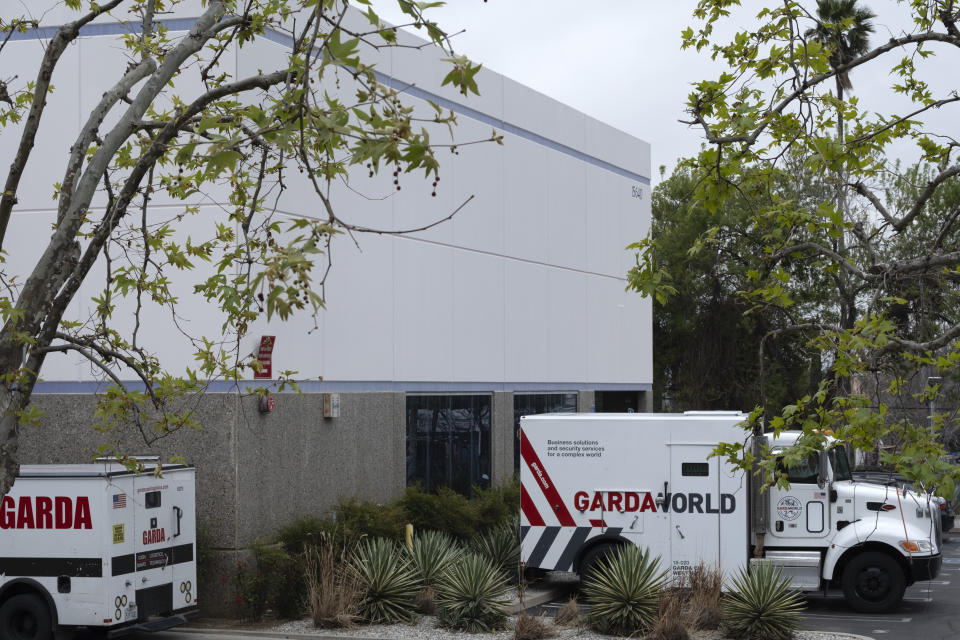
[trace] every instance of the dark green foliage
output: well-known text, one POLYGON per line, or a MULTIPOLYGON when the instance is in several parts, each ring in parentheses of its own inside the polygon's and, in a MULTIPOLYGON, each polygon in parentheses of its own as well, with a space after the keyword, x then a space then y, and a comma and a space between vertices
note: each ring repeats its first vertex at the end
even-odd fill
MULTIPOLYGON (((776 410, 809 390, 820 374, 818 353, 804 351, 807 338, 802 331, 765 337, 789 324, 788 318, 759 308, 741 293, 751 287, 750 271, 755 268, 756 253, 761 251, 760 239, 751 232, 748 202, 735 198, 717 211, 710 211, 694 197, 698 179, 688 169, 680 168, 654 188, 652 199, 652 222, 649 238, 641 244, 646 251, 645 257, 629 276, 630 287, 643 292, 655 281, 671 286, 674 294, 657 299, 654 309, 654 401, 656 410, 721 409, 750 409, 762 403, 776 410), (763 370, 759 361, 763 342, 763 370), (664 402, 665 394, 670 397, 669 407, 664 402)), ((793 276, 809 284, 806 297, 827 296, 820 276, 798 264, 791 267, 793 276)), ((779 185, 782 197, 789 197, 792 191, 815 192, 817 184, 779 185)), ((769 199, 769 194, 756 193, 755 198, 769 199)))
POLYGON ((404 513, 394 504, 383 505, 368 501, 360 501, 355 498, 341 500, 337 508, 337 523, 350 538, 357 539, 362 535, 387 538, 398 542, 403 540, 406 520, 404 513))
POLYGON ((395 503, 383 505, 369 501, 361 501, 354 498, 340 500, 335 512, 335 517, 321 517, 313 515, 303 517, 286 526, 278 532, 277 539, 291 555, 301 553, 305 547, 318 545, 325 536, 329 537, 341 552, 346 541, 356 542, 363 537, 384 537, 398 542, 403 540, 406 517, 395 503))
POLYGON ((506 486, 476 491, 476 497, 470 500, 448 488, 442 488, 436 493, 429 493, 421 487, 408 487, 397 503, 408 522, 413 524, 416 530, 444 531, 460 541, 468 541, 478 532, 484 532, 516 517, 519 510, 519 482, 516 478, 506 486))
POLYGON ((468 499, 449 488, 442 488, 435 494, 429 493, 418 487, 408 487, 400 499, 399 506, 414 526, 415 530, 424 530, 443 531, 460 540, 468 540, 476 530, 476 519, 468 499))
POLYGON ((504 627, 506 615, 507 595, 509 590, 506 575, 485 558, 472 552, 466 552, 439 579, 436 586, 437 617, 440 625, 470 632, 485 632, 504 627))
POLYGON ((389 623, 410 621, 414 616, 420 591, 420 586, 407 555, 403 553, 396 543, 386 538, 373 538, 362 541, 353 556, 353 564, 364 593, 360 614, 362 619, 371 623, 389 623))
POLYGON ((582 592, 590 607, 587 619, 590 627, 603 634, 628 636, 644 634, 652 628, 658 617, 659 607, 659 593, 664 584, 666 572, 661 570, 659 557, 651 559, 649 550, 629 545, 622 545, 598 562, 590 580, 583 584, 582 592))
POLYGON ((336 522, 332 519, 309 515, 298 519, 280 530, 277 535, 277 539, 290 554, 302 553, 305 548, 320 546, 328 543, 329 539, 342 538, 342 531, 339 531, 336 522))
POLYGON ((723 601, 723 630, 729 636, 738 640, 788 640, 793 637, 801 619, 800 612, 804 607, 803 599, 790 588, 790 580, 782 576, 779 569, 768 563, 752 565, 749 573, 742 571, 732 581, 732 589, 723 601))
POLYGON ((478 530, 485 531, 501 523, 514 519, 519 511, 520 499, 520 486, 518 477, 514 477, 510 483, 503 486, 476 490, 472 503, 474 507, 478 530))
POLYGON ((255 543, 251 548, 255 559, 252 566, 244 562, 238 563, 233 579, 233 584, 236 594, 236 602, 241 618, 257 621, 261 620, 267 612, 272 610, 277 617, 288 619, 300 618, 305 609, 306 584, 304 575, 298 558, 288 553, 282 545, 255 543))

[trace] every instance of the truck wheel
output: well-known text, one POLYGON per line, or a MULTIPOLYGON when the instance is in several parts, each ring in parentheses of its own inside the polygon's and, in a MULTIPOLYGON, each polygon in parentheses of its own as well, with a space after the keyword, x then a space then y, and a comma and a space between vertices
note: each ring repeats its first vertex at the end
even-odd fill
POLYGON ((6 640, 52 640, 53 636, 51 617, 47 606, 41 598, 32 594, 22 594, 11 597, 0 606, 0 636, 6 640))
POLYGON ((846 601, 857 611, 867 613, 877 613, 886 612, 901 601, 905 590, 906 580, 902 569, 895 559, 884 553, 869 550, 857 556, 848 563, 842 574, 841 585, 846 601))
POLYGON ((582 584, 592 581, 596 570, 599 563, 616 552, 620 545, 614 544, 599 544, 588 551, 584 556, 580 564, 580 576, 582 584))

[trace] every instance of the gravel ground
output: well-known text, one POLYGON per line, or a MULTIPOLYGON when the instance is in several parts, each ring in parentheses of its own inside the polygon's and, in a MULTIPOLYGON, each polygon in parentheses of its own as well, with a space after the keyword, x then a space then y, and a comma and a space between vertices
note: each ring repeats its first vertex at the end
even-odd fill
MULTIPOLYGON (((359 626, 352 629, 316 629, 310 620, 304 620, 287 622, 274 627, 273 631, 282 633, 311 634, 363 639, 416 640, 510 640, 513 636, 512 630, 506 630, 501 632, 473 634, 438 628, 434 617, 424 617, 416 624, 375 625, 359 626)), ((555 634, 551 637, 559 640, 612 640, 612 636, 601 635, 584 628, 555 628, 555 634)), ((794 640, 847 640, 858 637, 850 634, 807 631, 799 631, 794 640)), ((690 640, 720 640, 724 637, 717 631, 699 631, 691 633, 690 640)))

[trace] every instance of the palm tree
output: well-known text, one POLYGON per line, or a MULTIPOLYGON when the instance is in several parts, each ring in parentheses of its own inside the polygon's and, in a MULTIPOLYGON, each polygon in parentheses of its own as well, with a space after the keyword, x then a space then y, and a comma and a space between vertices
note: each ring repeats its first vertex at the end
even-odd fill
MULTIPOLYGON (((869 36, 874 30, 871 20, 876 16, 870 9, 857 6, 857 0, 817 0, 817 26, 806 31, 805 36, 820 43, 830 51, 829 63, 835 71, 869 51, 869 36)), ((846 275, 842 269, 838 276, 838 297, 839 325, 845 328, 853 328, 857 316, 856 293, 848 288, 846 275)), ((844 175, 842 171, 838 173, 837 207, 843 219, 848 218, 844 175)), ((848 71, 844 70, 837 73, 835 77, 838 101, 842 103, 844 90, 853 91, 848 71)), ((845 140, 842 108, 838 107, 837 116, 837 142, 843 146, 845 140)), ((834 247, 842 256, 846 254, 846 236, 842 233, 834 242, 834 247)), ((844 396, 850 392, 849 380, 845 379, 840 392, 844 396)))
MULTIPOLYGON (((874 30, 871 20, 877 16, 867 8, 857 6, 857 0, 817 0, 817 27, 807 30, 806 37, 820 42, 831 51, 829 62, 834 69, 844 66, 869 50, 869 36, 874 30)), ((844 90, 853 91, 848 71, 841 71, 835 76, 838 100, 842 101, 844 90)), ((838 141, 843 142, 843 124, 842 115, 838 113, 838 141)))

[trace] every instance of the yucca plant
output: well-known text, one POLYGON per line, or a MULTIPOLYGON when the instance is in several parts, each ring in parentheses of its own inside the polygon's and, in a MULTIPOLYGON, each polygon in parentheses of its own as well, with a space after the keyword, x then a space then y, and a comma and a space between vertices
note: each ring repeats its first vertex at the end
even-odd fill
POLYGON ((358 547, 353 557, 353 564, 364 593, 359 616, 365 621, 375 623, 406 622, 413 618, 420 589, 420 585, 410 561, 395 543, 384 538, 365 539, 358 547))
POLYGON ((723 628, 727 636, 740 640, 787 640, 793 637, 801 619, 800 612, 804 606, 802 598, 790 588, 790 579, 782 576, 779 568, 767 563, 753 564, 749 572, 743 570, 731 580, 731 590, 723 600, 723 628))
POLYGON ((438 608, 437 617, 441 626, 473 632, 484 632, 504 627, 509 587, 506 575, 487 559, 473 552, 465 552, 439 578, 435 587, 438 608))
POLYGON ((449 534, 436 531, 425 531, 414 535, 412 542, 412 548, 406 550, 415 572, 423 588, 431 588, 436 582, 439 576, 454 562, 461 552, 460 548, 449 534))
POLYGON ((661 570, 659 557, 651 559, 649 550, 626 544, 600 560, 582 588, 582 592, 590 607, 587 617, 588 624, 599 633, 614 635, 641 635, 647 632, 657 620, 659 605, 659 593, 665 582, 666 572, 661 570))
POLYGON ((470 548, 480 555, 485 557, 506 573, 516 569, 520 558, 520 546, 519 523, 515 521, 502 523, 482 534, 476 535, 469 543, 470 548))

